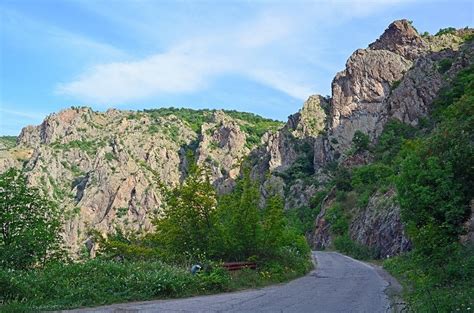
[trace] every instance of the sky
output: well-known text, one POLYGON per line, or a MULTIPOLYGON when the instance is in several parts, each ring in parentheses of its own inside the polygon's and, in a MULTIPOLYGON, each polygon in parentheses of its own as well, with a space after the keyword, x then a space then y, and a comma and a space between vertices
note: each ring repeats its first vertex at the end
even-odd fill
POLYGON ((474 26, 474 2, 465 0, 431 1, 397 0, 291 1, 233 1, 72 0, 1 0, 0 5, 0 135, 18 135, 23 126, 39 124, 48 114, 73 106, 89 106, 96 110, 103 111, 110 107, 137 110, 163 107, 220 108, 251 112, 274 119, 286 120, 287 116, 299 110, 307 97, 313 94, 330 95, 331 81, 336 73, 344 69, 345 62, 354 50, 365 47, 379 37, 392 21, 403 18, 411 20, 419 32, 436 33, 440 28, 474 26))

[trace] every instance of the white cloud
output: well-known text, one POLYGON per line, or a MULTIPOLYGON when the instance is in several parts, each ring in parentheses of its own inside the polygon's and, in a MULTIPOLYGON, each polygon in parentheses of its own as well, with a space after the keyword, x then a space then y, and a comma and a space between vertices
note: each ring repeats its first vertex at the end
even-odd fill
MULTIPOLYGON (((315 61, 312 66, 301 64, 298 58, 304 54, 296 44, 309 40, 318 40, 307 35, 318 25, 328 25, 359 16, 370 14, 384 8, 408 0, 390 0, 382 1, 352 0, 325 2, 320 1, 303 3, 293 6, 278 7, 263 11, 254 19, 243 21, 237 25, 226 25, 219 29, 205 30, 203 36, 190 38, 174 45, 164 52, 130 62, 119 62, 100 64, 88 69, 72 81, 58 84, 56 91, 61 94, 73 97, 85 101, 113 105, 120 103, 128 103, 166 93, 179 93, 203 90, 222 74, 237 74, 264 84, 298 99, 304 99, 315 91, 315 82, 308 71, 314 69, 315 61)), ((328 69, 328 65, 320 64, 320 68, 328 69)))
POLYGON ((95 66, 76 80, 70 83, 58 85, 58 93, 76 95, 80 98, 101 103, 114 102, 124 102, 149 97, 162 92, 175 93, 192 91, 205 86, 210 75, 214 72, 215 64, 205 59, 198 59, 194 56, 184 54, 178 51, 171 51, 166 53, 154 55, 145 59, 133 62, 127 62, 113 63, 95 66))
POLYGON ((36 121, 42 120, 47 114, 43 113, 38 113, 40 112, 34 113, 29 113, 21 111, 12 110, 8 109, 0 108, 0 113, 3 113, 2 116, 7 115, 24 118, 31 120, 36 121))

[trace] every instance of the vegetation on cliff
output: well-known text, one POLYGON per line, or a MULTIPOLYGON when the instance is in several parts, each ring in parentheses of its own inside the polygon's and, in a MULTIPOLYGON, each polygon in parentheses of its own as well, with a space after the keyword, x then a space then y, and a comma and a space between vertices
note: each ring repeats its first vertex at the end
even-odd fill
POLYGON ((106 238, 95 232, 95 239, 99 244, 98 256, 93 260, 86 254, 78 261, 59 260, 55 255, 62 251, 58 244, 59 220, 53 218, 57 212, 55 204, 44 200, 34 189, 27 189, 22 174, 13 169, 1 175, 0 187, 5 214, 1 215, 3 228, 18 233, 25 232, 31 237, 17 236, 12 240, 0 240, 0 252, 2 256, 0 271, 1 300, 7 304, 1 310, 11 311, 50 310, 137 300, 186 296, 232 290, 283 281, 306 273, 312 266, 309 256, 310 250, 304 238, 286 222, 283 212, 283 201, 276 195, 269 199, 264 209, 259 209, 259 194, 255 183, 248 174, 244 175, 233 192, 218 198, 209 178, 207 171, 191 162, 189 174, 182 184, 174 188, 165 187, 166 205, 162 215, 156 217, 156 232, 146 233, 134 232, 118 229, 106 238), (231 275, 221 267, 220 262, 254 260, 258 265, 257 271, 247 270, 231 275), (14 228, 8 219, 21 217, 21 209, 28 207, 36 212, 27 222, 28 229, 14 228), (188 270, 191 264, 203 265, 203 271, 194 277, 188 270), (38 214, 43 217, 34 219, 38 214))
MULTIPOLYGON (((403 222, 414 249, 407 254, 385 261, 385 267, 398 277, 406 287, 405 297, 410 308, 417 312, 449 312, 459 310, 463 311, 473 306, 474 292, 474 254, 472 248, 460 243, 460 237, 465 231, 463 224, 469 216, 471 202, 474 197, 474 174, 473 170, 474 156, 474 67, 472 66, 459 73, 449 86, 442 90, 435 102, 430 116, 415 128, 397 121, 388 122, 375 147, 371 146, 359 135, 354 137, 354 149, 360 153, 367 149, 372 154, 374 161, 370 164, 349 168, 339 165, 332 173, 333 178, 329 183, 325 195, 335 191, 335 198, 325 215, 334 239, 334 248, 357 258, 365 259, 385 257, 376 250, 358 243, 349 237, 349 222, 356 210, 367 206, 369 199, 377 193, 382 194, 391 188, 395 188, 403 222)), ((320 200, 322 195, 316 195, 320 200)))

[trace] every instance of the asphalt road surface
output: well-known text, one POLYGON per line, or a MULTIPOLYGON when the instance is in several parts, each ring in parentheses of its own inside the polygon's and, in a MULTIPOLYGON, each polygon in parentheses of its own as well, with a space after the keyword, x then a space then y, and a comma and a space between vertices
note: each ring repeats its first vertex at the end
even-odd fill
POLYGON ((373 267, 335 252, 312 252, 317 262, 317 269, 305 276, 285 284, 277 285, 260 289, 206 296, 201 296, 183 299, 128 303, 94 308, 75 310, 69 312, 121 313, 176 312, 194 313, 201 312, 296 312, 300 313, 309 312, 365 312, 369 313, 390 312, 388 296, 383 292, 389 284, 373 267))

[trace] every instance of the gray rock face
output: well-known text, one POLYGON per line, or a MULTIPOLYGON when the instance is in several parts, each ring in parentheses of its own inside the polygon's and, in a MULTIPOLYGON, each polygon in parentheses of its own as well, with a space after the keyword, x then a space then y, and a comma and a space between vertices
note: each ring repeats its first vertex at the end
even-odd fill
MULTIPOLYGON (((398 86, 392 92, 385 102, 388 110, 387 115, 388 118, 394 118, 406 123, 414 125, 418 124, 419 119, 427 115, 433 102, 440 90, 446 83, 447 79, 453 78, 459 71, 473 63, 474 55, 473 43, 468 43, 459 50, 446 49, 439 52, 432 52, 417 60, 413 67, 403 78, 398 86), (445 73, 441 73, 439 69, 439 63, 445 60, 452 60, 451 68, 445 73)), ((383 124, 386 120, 379 121, 383 124)))
POLYGON ((202 126, 199 145, 197 151, 197 164, 206 165, 211 171, 211 177, 220 192, 227 192, 231 190, 234 185, 234 181, 238 176, 240 172, 240 163, 244 157, 248 155, 250 150, 246 145, 246 134, 240 130, 239 123, 233 120, 222 111, 218 111, 213 114, 212 120, 202 126))
POLYGON ((350 236, 354 241, 374 249, 379 257, 383 258, 396 255, 411 249, 411 244, 404 231, 400 216, 400 209, 395 199, 396 195, 394 190, 390 190, 384 194, 376 194, 371 197, 367 206, 357 214, 350 224, 350 236))
MULTIPOLYGON (((347 61, 345 70, 337 74, 332 83, 332 96, 329 102, 329 108, 324 128, 315 136, 304 135, 310 139, 313 146, 313 156, 314 178, 321 184, 329 179, 324 168, 334 160, 342 166, 350 168, 371 162, 370 155, 359 154, 351 155, 352 139, 357 130, 369 135, 370 140, 376 142, 388 120, 397 119, 403 122, 415 125, 428 114, 434 100, 442 87, 462 69, 473 64, 473 43, 464 43, 458 33, 439 36, 421 37, 407 20, 400 20, 391 24, 381 37, 367 48, 355 51, 347 61), (440 71, 440 63, 444 60, 451 60, 452 64, 446 72, 440 71)), ((352 239, 379 251, 380 256, 393 255, 410 248, 410 244, 404 234, 397 205, 387 200, 394 196, 385 195, 372 195, 367 208, 353 208, 350 234, 352 239), (382 209, 374 209, 385 205, 382 209)), ((323 248, 332 244, 330 227, 325 218, 325 208, 332 204, 329 196, 315 222, 315 230, 309 236, 314 248, 323 248)), ((297 190, 297 192, 285 192, 287 207, 294 205, 306 205, 310 195, 317 191, 317 187, 311 184, 301 185, 301 179, 294 182, 284 182, 291 185, 286 190, 297 190)), ((297 129, 301 118, 297 115, 292 115, 282 133, 288 129, 297 129)), ((285 168, 291 168, 298 158, 293 155, 285 165, 285 168)), ((294 140, 284 140, 279 146, 292 147, 294 140)), ((279 159, 285 159, 285 149, 280 149, 279 159)), ((472 29, 463 31, 472 33, 472 29)))
POLYGON ((404 74, 411 66, 412 62, 396 54, 389 51, 363 49, 355 51, 346 64, 346 70, 337 74, 332 84, 331 118, 330 123, 329 138, 334 151, 341 154, 350 148, 355 131, 359 130, 369 135, 372 139, 378 136, 382 130, 377 123, 385 113, 387 109, 384 101, 389 94, 391 85, 402 78, 404 74))
POLYGON ((297 113, 289 117, 287 127, 291 132, 295 138, 318 137, 323 132, 326 127, 326 114, 325 110, 327 110, 329 106, 329 100, 319 95, 311 95, 305 102, 301 110, 297 113))
MULTIPOLYGON (((356 242, 372 249, 376 252, 376 256, 383 258, 396 255, 402 252, 408 251, 411 247, 411 243, 407 237, 400 216, 400 209, 395 200, 396 194, 394 190, 390 190, 383 194, 377 193, 371 196, 366 207, 362 208, 354 207, 349 210, 352 217, 350 221, 349 234, 350 238, 356 242)), ((331 225, 326 218, 326 211, 334 204, 335 198, 335 189, 333 189, 323 201, 321 206, 321 210, 316 219, 314 231, 309 236, 309 240, 313 248, 318 249, 324 249, 332 246, 333 242, 333 235, 331 231, 331 225)))
POLYGON ((240 163, 255 145, 247 142, 247 134, 240 126, 248 126, 250 122, 234 118, 221 111, 200 112, 204 121, 197 133, 185 120, 174 115, 159 114, 152 112, 141 112, 121 111, 112 109, 102 113, 93 111, 89 108, 71 108, 48 116, 41 125, 24 127, 18 139, 18 145, 11 149, 0 151, 0 170, 3 171, 12 166, 21 167, 23 162, 30 183, 43 189, 46 195, 62 204, 66 221, 64 237, 72 251, 79 251, 84 243, 90 244, 89 231, 94 230, 105 235, 117 226, 125 229, 149 231, 153 228, 151 220, 160 210, 162 199, 158 186, 159 181, 170 187, 177 184, 186 176, 186 149, 195 149, 197 163, 209 167, 212 181, 221 192, 229 191, 240 172, 240 163))

